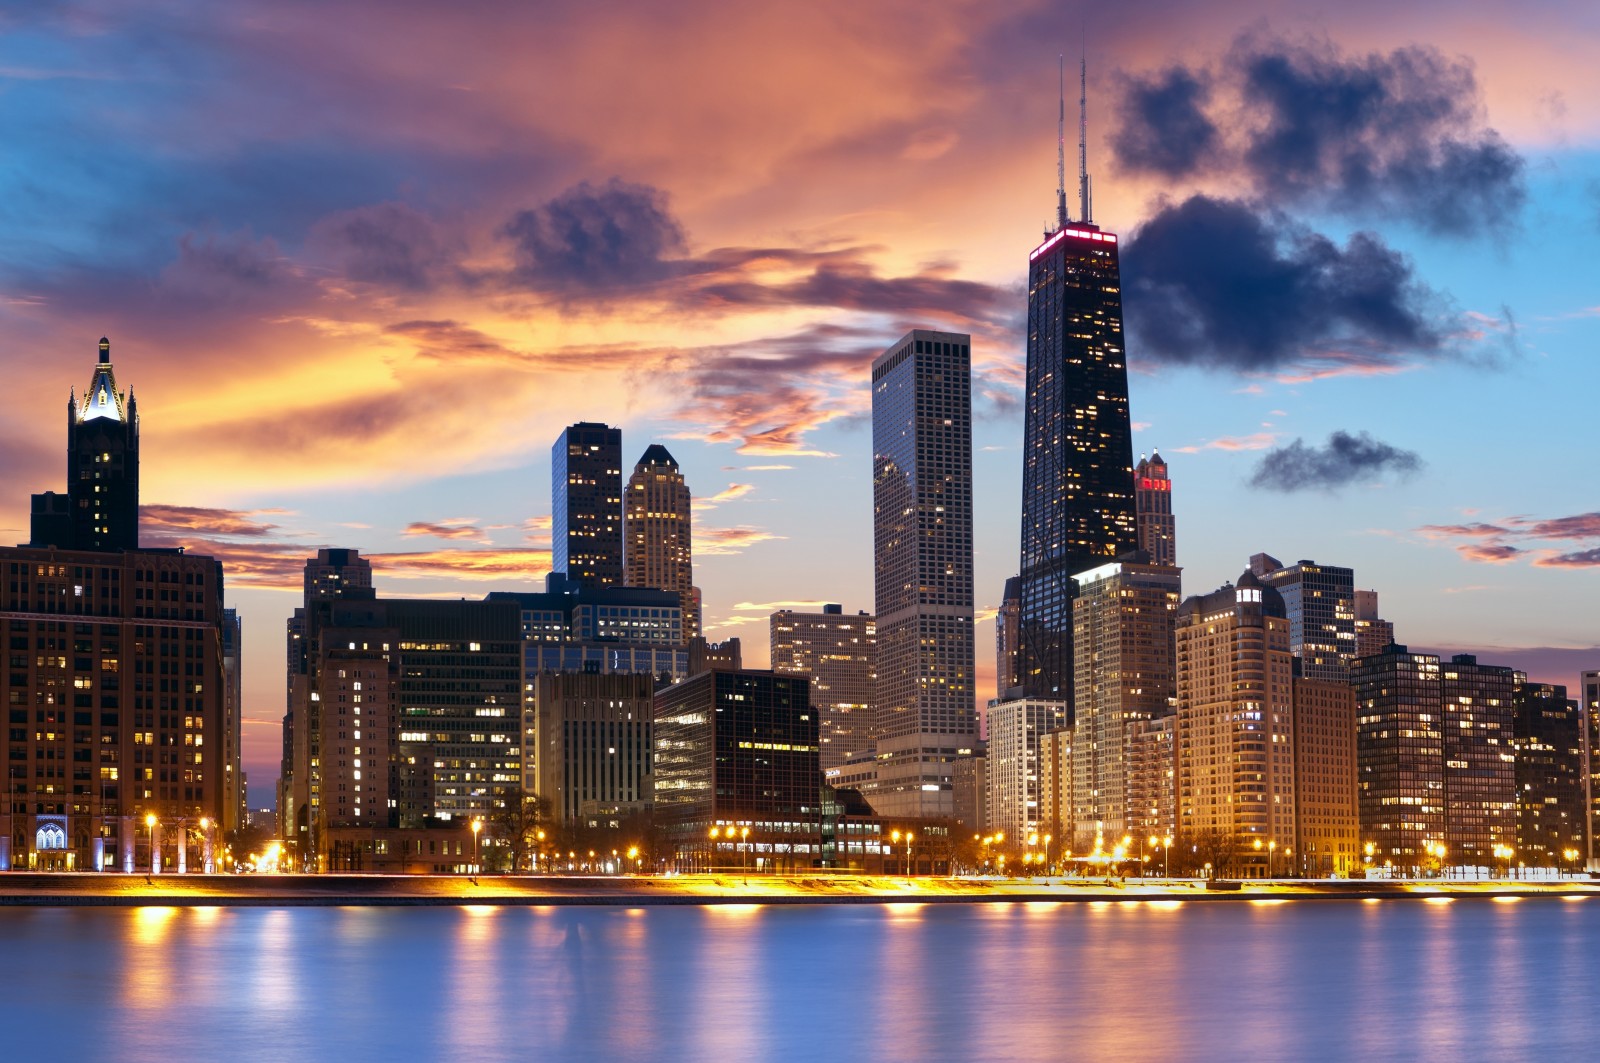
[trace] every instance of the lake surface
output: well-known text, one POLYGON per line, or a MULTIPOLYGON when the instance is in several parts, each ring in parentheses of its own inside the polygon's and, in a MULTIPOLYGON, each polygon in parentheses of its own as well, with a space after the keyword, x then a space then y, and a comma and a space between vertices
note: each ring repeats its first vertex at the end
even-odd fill
POLYGON ((1411 901, 664 907, 660 908, 0 909, 0 1057, 7 1060, 250 1061, 571 1060, 1186 1060, 1579 1059, 1600 1057, 1600 901, 1527 900, 1516 903, 1411 901))

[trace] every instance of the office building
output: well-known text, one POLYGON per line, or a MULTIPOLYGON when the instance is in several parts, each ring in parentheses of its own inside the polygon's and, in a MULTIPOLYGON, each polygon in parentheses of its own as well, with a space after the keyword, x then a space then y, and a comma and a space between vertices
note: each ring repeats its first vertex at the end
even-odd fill
POLYGON ((1134 486, 1138 549, 1146 553, 1154 565, 1176 566, 1175 520, 1172 501, 1172 485, 1167 465, 1157 451, 1147 459, 1142 455, 1134 471, 1134 486))
POLYGON ((1307 678, 1345 682, 1349 680, 1349 664, 1356 654, 1353 570, 1303 561, 1287 568, 1268 554, 1252 555, 1251 570, 1265 585, 1274 587, 1282 596, 1289 620, 1291 653, 1301 661, 1302 674, 1307 678))
POLYGON ((654 443, 643 454, 630 477, 624 495, 624 577, 626 586, 667 590, 679 595, 685 642, 700 635, 700 593, 693 585, 691 512, 692 498, 677 462, 665 447, 654 443))
POLYGON ((980 744, 972 755, 957 758, 954 762, 952 781, 953 819, 964 831, 975 834, 989 831, 987 755, 986 747, 980 744))
POLYGON ((1355 656, 1374 656, 1383 652, 1385 648, 1395 642, 1395 630, 1392 622, 1382 619, 1378 612, 1378 592, 1374 590, 1354 590, 1354 606, 1355 656))
POLYGON ((1579 702, 1568 699, 1565 686, 1529 682, 1524 674, 1517 672, 1514 699, 1513 745, 1515 750, 1516 844, 1517 858, 1530 866, 1559 867, 1567 871, 1581 870, 1586 849, 1586 769, 1579 702))
POLYGON ((624 582, 624 552, 620 430, 600 423, 580 422, 565 429, 552 446, 552 572, 564 574, 569 581, 596 587, 621 586, 624 582))
POLYGON ((485 600, 512 603, 519 610, 525 673, 530 677, 546 672, 642 673, 658 677, 682 678, 690 673, 690 650, 684 644, 681 597, 674 592, 650 588, 600 587, 570 581, 558 572, 548 576, 546 592, 491 592, 485 600))
POLYGON ((535 723, 524 736, 526 755, 524 789, 547 799, 555 822, 572 823, 587 811, 598 808, 642 812, 653 798, 650 782, 655 679, 646 674, 546 673, 529 677, 535 723))
MULTIPOLYGON (((995 623, 996 651, 996 679, 995 698, 1004 698, 1017 684, 1017 675, 1021 582, 1019 577, 1013 576, 1006 580, 1001 602, 998 608, 995 623)), ((982 728, 987 726, 984 721, 980 729, 980 737, 985 733, 982 728)))
POLYGON ((891 347, 872 364, 873 400, 875 579, 878 633, 877 732, 878 770, 874 792, 867 795, 878 814, 896 819, 950 816, 952 760, 971 753, 977 737, 974 690, 970 337, 915 329, 891 347))
POLYGON ((771 664, 776 673, 809 676, 812 685, 811 702, 820 719, 821 764, 824 770, 838 767, 854 756, 875 750, 875 703, 877 640, 876 618, 864 612, 847 617, 839 604, 827 604, 820 613, 780 610, 769 617, 771 664))
POLYGON ((1446 839, 1452 863, 1483 867, 1492 867, 1495 846, 1515 846, 1516 830, 1515 756, 1513 746, 1516 672, 1508 667, 1479 664, 1473 655, 1457 654, 1441 666, 1446 839))
POLYGON ((1177 618, 1178 692, 1177 724, 1179 832, 1184 841, 1206 847, 1225 846, 1237 854, 1243 875, 1265 877, 1295 844, 1296 819, 1292 709, 1292 660, 1289 650, 1289 627, 1281 594, 1246 570, 1236 584, 1184 601, 1177 618))
POLYGON ((133 391, 118 392, 110 352, 109 339, 99 340, 99 356, 95 371, 80 405, 73 391, 67 405, 67 484, 65 493, 47 492, 32 497, 30 546, 72 550, 109 551, 138 548, 139 464, 139 419, 133 391))
POLYGON ((1127 557, 1075 575, 1079 593, 1072 604, 1075 696, 1072 844, 1077 851, 1092 848, 1096 836, 1122 838, 1146 818, 1133 800, 1131 784, 1131 726, 1171 714, 1176 694, 1174 626, 1180 599, 1180 569, 1147 563, 1142 552, 1132 552, 1127 557))
POLYGON ((1288 867, 1305 877, 1347 877, 1363 866, 1357 797, 1356 702, 1349 683, 1295 677, 1293 683, 1296 837, 1288 867))
POLYGON ((101 341, 94 377, 80 405, 75 394, 68 401, 67 490, 34 496, 30 545, 0 550, 0 616, 6 623, 10 666, 0 673, 0 698, 8 711, 6 799, 0 806, 0 869, 215 871, 222 831, 238 828, 242 786, 238 763, 237 624, 223 608, 223 568, 214 559, 173 550, 140 549, 138 542, 138 415, 133 395, 117 392, 106 339, 101 341))
POLYGON ((654 701, 654 786, 656 827, 679 869, 711 867, 788 870, 813 867, 821 858, 821 805, 823 788, 818 745, 818 720, 810 705, 810 684, 807 678, 754 670, 710 670, 657 691, 654 701))
POLYGON ((987 744, 986 767, 988 787, 987 809, 989 826, 1019 840, 1048 825, 1041 818, 1041 790, 1040 767, 1041 745, 1045 735, 1065 725, 1066 703, 1058 700, 1018 698, 991 701, 988 707, 989 740, 987 744))
POLYGON ((1585 770, 1584 784, 1585 804, 1585 865, 1589 871, 1600 871, 1600 848, 1595 845, 1596 813, 1596 802, 1600 800, 1600 733, 1600 670, 1585 670, 1580 673, 1579 698, 1585 770))

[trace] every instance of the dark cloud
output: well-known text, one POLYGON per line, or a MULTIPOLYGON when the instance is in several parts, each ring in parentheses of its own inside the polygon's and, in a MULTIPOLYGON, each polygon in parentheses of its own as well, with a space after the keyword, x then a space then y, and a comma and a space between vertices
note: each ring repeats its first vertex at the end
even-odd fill
POLYGON ((247 230, 225 235, 186 233, 178 239, 178 257, 163 270, 160 283, 165 295, 187 303, 207 305, 230 305, 285 297, 301 289, 301 273, 271 237, 256 239, 247 230))
POLYGON ((1521 533, 1531 538, 1550 539, 1600 539, 1600 512, 1591 512, 1571 516, 1534 521, 1520 520, 1514 521, 1521 533))
POLYGON ((765 284, 745 279, 716 280, 695 287, 694 297, 715 306, 786 306, 831 307, 862 312, 909 314, 936 314, 950 323, 999 320, 1014 311, 1019 294, 988 284, 951 278, 938 268, 908 277, 879 277, 871 266, 859 260, 829 261, 817 266, 810 275, 787 284, 765 284))
POLYGON ((431 218, 402 203, 380 203, 335 214, 318 222, 312 229, 308 246, 332 259, 343 274, 353 280, 412 290, 427 290, 454 264, 456 249, 431 218))
POLYGON ((1220 143, 1219 129, 1205 111, 1211 96, 1209 72, 1176 66, 1148 78, 1124 77, 1116 106, 1118 117, 1110 144, 1120 164, 1127 169, 1154 173, 1170 179, 1190 176, 1206 168, 1220 143))
POLYGON ((1445 337, 1431 315, 1437 298, 1415 278, 1410 262, 1371 233, 1355 233, 1344 247, 1277 214, 1261 212, 1244 202, 1196 195, 1177 205, 1165 205, 1135 232, 1123 257, 1129 321, 1137 327, 1136 355, 1167 363, 1263 372, 1317 365, 1350 372, 1391 370, 1408 355, 1439 350, 1445 337))
POLYGON ((686 240, 680 225, 667 209, 665 194, 658 189, 613 178, 599 186, 584 182, 563 192, 538 208, 517 212, 504 226, 501 234, 513 244, 515 265, 510 278, 514 284, 540 291, 569 291, 590 292, 648 284, 670 277, 686 251, 686 240))
POLYGON ((1408 46, 1386 54, 1348 55, 1327 41, 1294 42, 1262 35, 1246 35, 1215 66, 1177 66, 1148 78, 1126 77, 1117 107, 1121 126, 1112 143, 1121 167, 1170 179, 1193 178, 1212 170, 1242 178, 1270 205, 1334 211, 1355 218, 1400 218, 1436 233, 1467 235, 1499 229, 1525 202, 1524 161, 1497 132, 1483 124, 1479 89, 1472 64, 1424 46, 1408 46), (1223 119, 1239 132, 1225 141, 1216 130, 1223 119), (1213 86, 1227 86, 1229 102, 1213 103, 1213 86))
POLYGON ((1423 463, 1418 455, 1381 442, 1364 432, 1354 435, 1341 431, 1336 431, 1330 435, 1326 445, 1320 448, 1297 439, 1287 446, 1271 450, 1262 457, 1250 481, 1253 487, 1288 492, 1308 489, 1336 489, 1360 479, 1389 474, 1409 475, 1420 469, 1423 463))

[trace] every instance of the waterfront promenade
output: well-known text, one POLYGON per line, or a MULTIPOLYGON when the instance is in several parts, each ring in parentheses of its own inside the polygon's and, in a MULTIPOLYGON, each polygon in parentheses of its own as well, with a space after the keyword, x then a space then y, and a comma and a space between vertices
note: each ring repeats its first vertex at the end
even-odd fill
POLYGON ((1159 903, 1178 901, 1253 901, 1397 899, 1434 900, 1563 896, 1576 899, 1600 896, 1600 883, 1587 880, 1541 881, 1495 880, 1280 880, 1239 883, 1237 889, 1210 889, 1197 880, 1004 879, 833 875, 789 876, 706 874, 673 876, 231 875, 54 874, 19 872, 0 875, 0 906, 304 906, 593 905, 820 904, 1038 902, 1159 903))

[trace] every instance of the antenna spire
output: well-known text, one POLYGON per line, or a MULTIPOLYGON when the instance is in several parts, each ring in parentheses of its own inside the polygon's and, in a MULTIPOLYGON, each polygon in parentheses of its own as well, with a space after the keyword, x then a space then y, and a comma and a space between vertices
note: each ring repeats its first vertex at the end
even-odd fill
POLYGON ((1080 111, 1079 134, 1079 188, 1081 221, 1086 225, 1092 223, 1090 180, 1087 169, 1086 138, 1087 115, 1086 80, 1086 51, 1080 59, 1080 111))
POLYGON ((1068 219, 1064 182, 1065 166, 1064 160, 1065 128, 1064 65, 1064 54, 1060 54, 1058 59, 1059 106, 1058 121, 1058 177, 1057 200, 1057 229, 1065 228, 1068 219))

